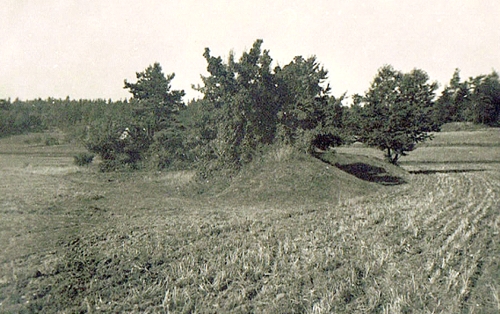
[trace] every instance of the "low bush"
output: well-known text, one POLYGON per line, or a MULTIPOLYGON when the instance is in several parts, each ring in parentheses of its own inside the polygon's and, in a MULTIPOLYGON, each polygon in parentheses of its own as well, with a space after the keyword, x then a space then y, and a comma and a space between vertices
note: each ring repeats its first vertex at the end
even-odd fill
POLYGON ((141 169, 143 169, 142 163, 130 163, 125 161, 126 156, 122 155, 117 159, 113 159, 103 160, 99 165, 99 171, 104 172, 109 172, 118 171, 122 172, 133 171, 141 169))
POLYGON ((44 140, 44 142, 45 146, 49 146, 58 145, 60 144, 59 140, 55 137, 51 136, 47 136, 44 140))
POLYGON ((94 154, 88 153, 80 153, 74 156, 74 163, 79 166, 86 166, 93 162, 94 156, 94 154))

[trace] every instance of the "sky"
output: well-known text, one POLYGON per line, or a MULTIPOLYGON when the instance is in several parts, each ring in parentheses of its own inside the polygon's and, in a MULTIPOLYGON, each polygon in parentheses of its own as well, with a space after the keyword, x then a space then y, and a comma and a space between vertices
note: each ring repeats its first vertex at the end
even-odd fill
POLYGON ((105 99, 119 100, 132 97, 124 88, 124 80, 136 82, 136 74, 156 62, 160 63, 165 74, 175 73, 171 88, 186 90, 185 100, 201 97, 190 85, 201 84, 200 75, 206 75, 206 60, 202 57, 205 47, 209 47, 212 55, 227 58, 231 50, 235 52, 237 58, 250 49, 255 39, 263 39, 263 49, 269 50, 275 65, 285 66, 296 56, 316 56, 318 61, 329 73, 328 80, 334 96, 366 92, 379 68, 388 63, 404 73, 416 68, 426 71, 432 81, 438 81, 442 87, 448 83, 455 69, 459 68, 463 79, 500 70, 500 0, 375 0, 367 1, 277 0, 225 1, 203 0, 0 0, 0 99, 8 98, 25 100, 38 98, 105 99))

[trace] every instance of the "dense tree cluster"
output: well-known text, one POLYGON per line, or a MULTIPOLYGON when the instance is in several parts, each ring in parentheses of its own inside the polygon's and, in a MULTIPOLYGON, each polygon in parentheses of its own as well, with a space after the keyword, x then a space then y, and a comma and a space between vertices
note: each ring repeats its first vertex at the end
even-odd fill
POLYGON ((365 95, 354 95, 350 106, 344 106, 345 94, 338 97, 331 95, 329 85, 325 84, 328 73, 315 58, 298 56, 286 65, 272 67, 273 61, 268 50, 262 50, 262 40, 257 40, 249 51, 245 52, 238 58, 231 52, 227 60, 212 55, 207 47, 203 55, 207 63, 208 76, 202 76, 203 85, 193 87, 203 94, 203 98, 184 103, 185 91, 170 88, 175 74, 165 75, 160 65, 155 63, 136 75, 137 82, 123 82, 132 95, 130 100, 120 101, 53 99, 25 101, 0 100, 0 136, 58 127, 83 142, 90 151, 99 155, 103 161, 102 170, 149 167, 154 169, 196 167, 204 177, 221 170, 237 171, 241 166, 253 160, 269 147, 288 145, 307 153, 357 140, 385 151, 388 162, 397 163, 399 157, 414 149, 417 143, 430 139, 432 131, 438 131, 441 125, 448 122, 467 121, 494 126, 499 125, 500 107, 500 79, 496 72, 461 81, 458 68, 439 97, 435 97, 437 83, 431 82, 424 71, 417 69, 405 74, 388 65, 381 67, 365 95))
POLYGON ((499 124, 500 114, 500 81, 498 73, 494 72, 488 75, 482 75, 470 78, 466 81, 461 81, 459 69, 456 69, 449 83, 444 89, 441 95, 435 103, 434 112, 434 120, 439 124, 450 122, 471 122, 495 126, 499 124))
POLYGON ((224 63, 221 57, 213 57, 207 47, 204 56, 208 64, 207 69, 210 75, 202 78, 204 85, 197 88, 204 96, 196 105, 204 108, 204 113, 199 125, 201 138, 200 155, 207 170, 231 167, 237 169, 243 164, 251 161, 264 145, 283 144, 293 145, 310 152, 312 142, 319 136, 333 132, 333 127, 340 123, 341 117, 338 113, 341 103, 332 96, 328 95, 329 87, 324 85, 328 72, 322 68, 313 56, 307 59, 298 56, 290 63, 282 68, 278 66, 271 70, 272 61, 268 50, 261 50, 262 40, 257 40, 249 52, 244 53, 237 62, 233 53, 229 55, 228 63, 224 63))
POLYGON ((95 100, 72 100, 68 97, 64 99, 49 98, 45 99, 39 99, 23 101, 17 99, 13 101, 9 99, 5 100, 0 100, 0 137, 16 134, 41 131, 53 128, 58 128, 71 133, 76 136, 78 132, 78 138, 82 137, 81 130, 97 121, 113 120, 115 122, 127 114, 128 101, 115 101, 99 99, 95 100), (123 114, 115 117, 114 111, 123 111, 123 114))
POLYGON ((0 100, 0 136, 5 136, 13 134, 17 134, 29 131, 40 131, 44 129, 47 121, 42 120, 43 115, 42 113, 44 108, 43 103, 36 101, 22 102, 17 99, 12 103, 9 98, 8 100, 0 100))

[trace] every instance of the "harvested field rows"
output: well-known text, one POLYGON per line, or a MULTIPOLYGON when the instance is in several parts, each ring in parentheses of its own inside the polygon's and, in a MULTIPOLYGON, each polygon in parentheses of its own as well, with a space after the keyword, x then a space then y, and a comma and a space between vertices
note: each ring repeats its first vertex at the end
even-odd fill
POLYGON ((403 184, 387 186, 373 184, 378 192, 354 198, 341 198, 336 193, 331 200, 316 201, 305 194, 303 202, 260 202, 239 204, 237 190, 221 199, 208 195, 194 195, 196 190, 189 186, 192 174, 185 172, 162 174, 140 173, 119 173, 103 174, 71 166, 71 158, 18 155, 0 155, 2 182, 0 186, 0 238, 3 248, 0 254, 0 312, 118 312, 141 313, 172 312, 247 313, 251 312, 350 313, 495 313, 500 311, 500 172, 492 165, 492 170, 449 172, 407 175, 403 184))
MULTIPOLYGON (((52 272, 31 280, 30 288, 42 289, 50 283, 63 282, 77 290, 55 290, 66 296, 67 308, 125 312, 180 312, 197 309, 230 312, 292 311, 318 313, 339 312, 384 312, 388 313, 415 312, 429 313, 494 312, 499 308, 498 298, 499 215, 500 178, 499 172, 484 172, 414 175, 410 183, 333 207, 328 204, 301 205, 291 208, 254 207, 219 205, 213 200, 204 206, 168 209, 169 200, 155 204, 166 209, 119 210, 111 208, 100 216, 101 223, 63 241, 64 255, 53 259, 52 272)), ((49 301, 45 306, 56 306, 49 301)))
POLYGON ((499 196, 498 173, 477 172, 471 173, 423 175, 415 175, 411 186, 398 195, 393 197, 386 195, 359 206, 359 212, 367 215, 366 208, 373 213, 373 224, 367 222, 356 232, 369 233, 360 238, 370 239, 369 234, 373 234, 374 243, 365 243, 367 247, 377 248, 373 252, 374 257, 378 257, 391 265, 385 270, 392 269, 395 273, 385 278, 387 285, 382 291, 392 290, 394 294, 387 308, 398 312, 402 309, 419 308, 429 312, 440 311, 455 313, 466 310, 471 312, 476 308, 498 310, 499 303, 497 299, 498 273, 491 278, 491 273, 498 272, 495 256, 499 255, 499 196), (487 284, 478 285, 478 281, 489 281, 487 284), (385 249, 391 254, 384 254, 385 249))

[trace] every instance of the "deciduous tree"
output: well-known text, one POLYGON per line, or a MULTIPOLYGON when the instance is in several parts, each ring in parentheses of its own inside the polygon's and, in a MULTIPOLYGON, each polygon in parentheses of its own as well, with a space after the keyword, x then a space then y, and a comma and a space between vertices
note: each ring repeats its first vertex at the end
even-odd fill
POLYGON ((437 83, 430 83, 428 75, 423 70, 415 69, 408 73, 404 73, 395 70, 392 66, 386 65, 379 70, 377 75, 362 100, 362 105, 358 119, 360 125, 359 140, 371 146, 377 147, 386 152, 386 159, 395 165, 400 157, 415 149, 417 143, 427 140, 432 136, 428 133, 432 130, 431 112, 435 90, 437 89, 437 83))

